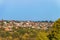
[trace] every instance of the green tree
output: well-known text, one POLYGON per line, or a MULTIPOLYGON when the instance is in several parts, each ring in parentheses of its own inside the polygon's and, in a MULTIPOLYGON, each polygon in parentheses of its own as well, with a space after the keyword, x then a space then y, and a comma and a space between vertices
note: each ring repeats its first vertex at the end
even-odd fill
POLYGON ((41 31, 39 32, 38 32, 36 40, 49 40, 47 36, 48 35, 45 31, 41 31))
POLYGON ((53 27, 52 27, 49 35, 48 36, 50 40, 60 40, 60 17, 56 22, 55 20, 53 27))

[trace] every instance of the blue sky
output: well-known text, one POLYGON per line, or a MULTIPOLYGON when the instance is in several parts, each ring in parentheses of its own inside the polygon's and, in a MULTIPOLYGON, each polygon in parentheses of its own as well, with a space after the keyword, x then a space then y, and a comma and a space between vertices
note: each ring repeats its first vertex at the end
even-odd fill
POLYGON ((59 18, 60 18, 60 0, 0 0, 0 19, 2 19, 2 18, 6 20, 37 20, 35 21, 42 20, 55 20, 59 18))

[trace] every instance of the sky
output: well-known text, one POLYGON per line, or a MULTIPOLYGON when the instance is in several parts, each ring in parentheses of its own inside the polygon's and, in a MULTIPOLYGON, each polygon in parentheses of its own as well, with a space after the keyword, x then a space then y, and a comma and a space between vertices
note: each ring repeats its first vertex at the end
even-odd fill
POLYGON ((36 21, 45 20, 53 20, 53 21, 58 19, 59 17, 60 19, 60 0, 0 0, 0 21, 1 19, 8 20, 31 20, 35 21, 36 19, 36 21))

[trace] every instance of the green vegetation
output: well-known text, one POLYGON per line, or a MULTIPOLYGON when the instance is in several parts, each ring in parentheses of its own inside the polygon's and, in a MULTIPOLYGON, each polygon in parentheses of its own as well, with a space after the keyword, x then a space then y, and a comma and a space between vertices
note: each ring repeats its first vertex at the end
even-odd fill
POLYGON ((29 28, 19 28, 17 29, 13 28, 13 31, 4 31, 4 29, 2 27, 0 30, 0 40, 60 40, 60 19, 56 20, 58 21, 55 21, 53 26, 52 27, 52 28, 47 29, 49 30, 42 30, 29 28))
POLYGON ((50 32, 48 36, 50 40, 60 40, 60 19, 59 19, 56 21, 55 22, 53 26, 50 30, 50 32))

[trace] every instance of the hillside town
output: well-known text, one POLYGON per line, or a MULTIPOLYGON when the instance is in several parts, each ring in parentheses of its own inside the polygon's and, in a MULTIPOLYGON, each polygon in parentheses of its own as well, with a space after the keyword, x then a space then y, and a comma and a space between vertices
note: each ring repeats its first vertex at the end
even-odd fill
POLYGON ((12 31, 12 29, 13 27, 17 29, 21 27, 24 28, 31 28, 36 29, 47 30, 49 28, 51 28, 54 23, 55 22, 49 21, 51 22, 45 21, 21 21, 9 20, 11 21, 5 20, 0 20, 0 29, 3 28, 4 28, 5 31, 12 31))

